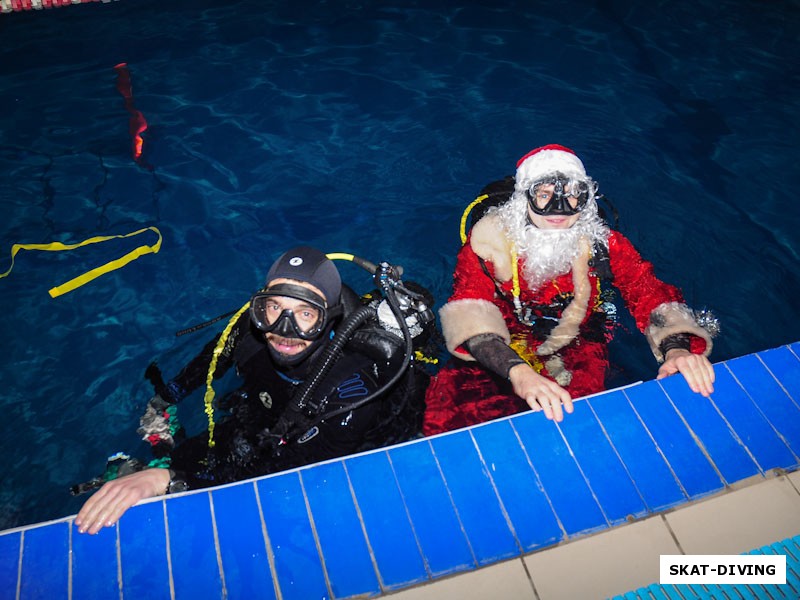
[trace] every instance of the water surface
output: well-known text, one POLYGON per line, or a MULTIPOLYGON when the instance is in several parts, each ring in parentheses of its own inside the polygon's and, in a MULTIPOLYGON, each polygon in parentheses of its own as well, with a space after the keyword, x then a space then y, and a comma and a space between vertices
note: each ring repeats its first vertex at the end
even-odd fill
MULTIPOLYGON (((0 529, 72 514, 81 504, 67 495, 68 487, 101 471, 107 455, 124 450, 147 456, 134 428, 151 391, 143 370, 155 358, 167 374, 173 373, 213 334, 209 332, 176 338, 173 332, 240 306, 259 285, 269 264, 286 247, 300 242, 402 264, 409 276, 432 288, 440 306, 449 293, 461 212, 486 182, 512 173, 516 159, 535 146, 557 142, 574 148, 621 214, 619 227, 657 267, 659 276, 682 287, 691 305, 714 309, 725 327, 711 358, 721 360, 800 340, 800 212, 795 201, 798 185, 800 5, 797 1, 527 1, 296 1, 124 0, 0 16, 0 207, 5 271, 12 243, 72 242, 156 225, 164 236, 162 250, 56 300, 46 290, 154 238, 146 236, 62 253, 20 253, 12 275, 0 281, 0 333, 7 342, 1 372, 3 489, 0 493, 0 529), (113 66, 128 63, 135 107, 147 118, 143 158, 132 160, 129 118, 113 66)), ((652 378, 657 367, 641 336, 625 331, 626 320, 614 348, 614 384, 652 378)), ((344 277, 359 291, 370 286, 365 272, 344 264, 344 277)))

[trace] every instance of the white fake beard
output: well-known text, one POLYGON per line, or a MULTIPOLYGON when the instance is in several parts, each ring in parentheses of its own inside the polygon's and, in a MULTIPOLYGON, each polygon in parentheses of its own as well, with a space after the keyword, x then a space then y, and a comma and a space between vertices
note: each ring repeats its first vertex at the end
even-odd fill
POLYGON ((593 247, 597 242, 606 246, 609 233, 608 228, 598 215, 596 202, 592 199, 580 214, 575 224, 568 229, 541 229, 528 222, 527 215, 527 199, 524 194, 515 193, 510 201, 494 210, 499 214, 504 231, 513 240, 519 256, 523 261, 523 269, 521 273, 531 290, 536 290, 545 283, 559 276, 570 272, 574 261, 579 253, 579 240, 586 237, 593 247))

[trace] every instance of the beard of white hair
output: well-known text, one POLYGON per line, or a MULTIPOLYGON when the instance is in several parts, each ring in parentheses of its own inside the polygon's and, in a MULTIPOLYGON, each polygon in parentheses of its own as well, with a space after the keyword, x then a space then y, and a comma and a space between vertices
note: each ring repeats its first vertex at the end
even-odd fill
POLYGON ((519 258, 523 259, 522 275, 532 291, 536 290, 545 283, 571 270, 573 263, 580 251, 579 239, 586 238, 592 247, 598 243, 607 248, 609 229, 599 216, 596 201, 591 199, 581 212, 575 224, 568 229, 541 229, 530 223, 527 217, 528 203, 525 193, 516 191, 508 202, 501 206, 490 210, 499 216, 503 230, 514 244, 519 258))

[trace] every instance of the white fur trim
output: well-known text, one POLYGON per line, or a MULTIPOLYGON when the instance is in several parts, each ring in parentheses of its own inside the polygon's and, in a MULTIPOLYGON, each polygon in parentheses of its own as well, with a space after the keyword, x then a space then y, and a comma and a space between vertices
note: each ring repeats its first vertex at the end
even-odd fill
POLYGON ((692 311, 684 304, 676 302, 660 304, 652 312, 650 318, 650 324, 645 330, 645 336, 656 359, 661 362, 665 359, 659 348, 662 341, 670 335, 679 334, 690 334, 703 338, 707 344, 703 354, 707 357, 710 353, 713 345, 711 334, 698 324, 692 311))
POLYGON ((563 387, 568 386, 572 380, 572 373, 566 369, 562 358, 557 354, 549 357, 545 364, 547 371, 556 382, 563 387))
POLYGON ((477 299, 462 299, 449 302, 442 307, 439 312, 444 337, 447 349, 454 355, 466 360, 475 360, 472 356, 464 352, 456 352, 456 349, 469 339, 480 334, 493 333, 502 337, 506 344, 510 343, 511 337, 499 308, 489 301, 477 299))
POLYGON ((471 249, 481 258, 493 264, 495 277, 502 282, 508 281, 512 276, 511 253, 511 243, 508 237, 502 229, 499 214, 490 214, 479 220, 472 230, 470 240, 471 249))
POLYGON ((587 177, 583 163, 576 155, 560 150, 542 150, 526 159, 517 169, 515 178, 517 183, 532 182, 544 176, 558 171, 568 176, 580 179, 587 177))
POLYGON ((587 316, 588 305, 591 294, 591 283, 589 279, 589 261, 592 255, 591 245, 586 238, 580 238, 579 243, 580 251, 573 262, 572 271, 574 294, 572 301, 563 311, 558 324, 550 333, 547 339, 537 348, 536 353, 541 356, 551 355, 573 341, 578 335, 580 325, 587 316))

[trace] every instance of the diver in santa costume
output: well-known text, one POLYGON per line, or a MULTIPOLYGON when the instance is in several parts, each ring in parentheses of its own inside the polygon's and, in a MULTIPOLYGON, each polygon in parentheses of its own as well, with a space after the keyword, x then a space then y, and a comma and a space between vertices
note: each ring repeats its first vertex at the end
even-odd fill
POLYGON ((427 389, 424 434, 431 435, 530 409, 544 411, 547 418, 559 421, 573 410, 573 399, 604 390, 615 311, 609 300, 615 288, 621 295, 660 365, 658 379, 681 372, 692 390, 707 397, 713 391, 714 371, 707 357, 719 325, 710 313, 694 311, 687 307, 679 289, 661 281, 627 238, 608 227, 597 211, 598 185, 587 175, 583 164, 573 151, 557 144, 537 148, 519 160, 509 200, 489 209, 470 231, 456 261, 453 294, 440 311, 443 334, 452 358, 427 389))

